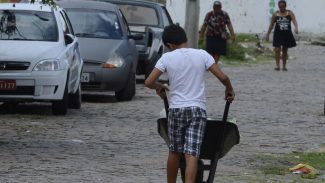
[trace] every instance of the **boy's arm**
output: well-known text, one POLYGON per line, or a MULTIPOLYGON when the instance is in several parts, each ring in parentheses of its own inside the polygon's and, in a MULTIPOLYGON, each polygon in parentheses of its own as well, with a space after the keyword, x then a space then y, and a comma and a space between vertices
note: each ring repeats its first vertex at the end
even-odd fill
POLYGON ((235 94, 233 90, 231 82, 227 75, 222 72, 217 65, 217 64, 214 63, 209 69, 209 71, 213 73, 225 87, 226 88, 225 93, 225 99, 229 101, 233 101, 235 97, 235 94))
POLYGON ((168 90, 168 87, 158 82, 157 81, 159 77, 162 73, 159 69, 155 68, 154 68, 151 73, 145 81, 145 86, 151 89, 155 89, 157 94, 162 98, 166 96, 165 90, 168 90))

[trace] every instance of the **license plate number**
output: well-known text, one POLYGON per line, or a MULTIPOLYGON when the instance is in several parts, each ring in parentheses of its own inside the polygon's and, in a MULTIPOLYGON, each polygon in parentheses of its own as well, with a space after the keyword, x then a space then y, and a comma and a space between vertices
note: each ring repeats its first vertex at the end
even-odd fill
POLYGON ((81 78, 81 82, 88 83, 86 82, 90 82, 90 74, 88 73, 82 73, 81 78))
POLYGON ((15 90, 16 88, 16 81, 14 80, 0 80, 0 90, 15 90))

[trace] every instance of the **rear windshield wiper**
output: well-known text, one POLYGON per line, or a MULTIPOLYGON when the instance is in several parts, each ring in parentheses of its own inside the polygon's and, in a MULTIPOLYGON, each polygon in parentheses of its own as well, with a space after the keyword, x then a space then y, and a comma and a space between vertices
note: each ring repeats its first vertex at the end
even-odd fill
POLYGON ((35 14, 33 15, 37 17, 41 20, 44 21, 49 21, 49 19, 39 16, 41 15, 35 14))
POLYGON ((77 33, 74 35, 78 36, 83 37, 97 37, 97 35, 93 33, 77 33))

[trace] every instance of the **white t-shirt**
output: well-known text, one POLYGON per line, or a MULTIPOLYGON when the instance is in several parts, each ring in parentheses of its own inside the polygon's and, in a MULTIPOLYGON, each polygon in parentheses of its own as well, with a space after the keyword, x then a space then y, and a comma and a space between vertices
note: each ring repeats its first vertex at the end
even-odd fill
POLYGON ((204 74, 215 62, 212 56, 205 51, 201 49, 184 48, 180 48, 173 51, 165 53, 158 61, 155 67, 161 71, 167 73, 169 81, 169 108, 179 108, 195 106, 199 107, 206 110, 205 83, 204 74))

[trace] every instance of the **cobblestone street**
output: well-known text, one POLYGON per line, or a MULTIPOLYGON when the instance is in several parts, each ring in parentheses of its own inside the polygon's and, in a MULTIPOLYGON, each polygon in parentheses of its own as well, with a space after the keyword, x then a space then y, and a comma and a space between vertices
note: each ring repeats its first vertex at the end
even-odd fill
MULTIPOLYGON (((131 102, 117 102, 112 94, 91 96, 85 95, 81 110, 70 110, 66 116, 52 116, 50 104, 29 104, 19 105, 16 114, 0 114, 0 183, 42 182, 49 183, 108 183, 164 183, 166 178, 165 162, 169 151, 157 132, 157 120, 163 107, 163 102, 153 91, 146 88, 140 82, 137 86, 137 94, 131 102)), ((230 151, 224 158, 219 161, 215 182, 266 182, 294 182, 294 175, 274 176, 266 177, 254 168, 258 162, 252 161, 257 154, 270 154, 275 155, 297 151, 310 151, 325 146, 325 119, 324 115, 325 77, 324 47, 299 44, 296 48, 289 49, 289 55, 294 58, 288 61, 288 71, 274 71, 274 62, 236 66, 222 65, 222 70, 231 77, 236 95, 236 100, 231 104, 229 116, 236 119, 241 136, 241 142, 230 151)), ((212 118, 220 118, 224 107, 224 88, 209 72, 207 76, 207 88, 208 116, 212 118)), ((324 173, 313 182, 321 182, 325 180, 324 173)))

